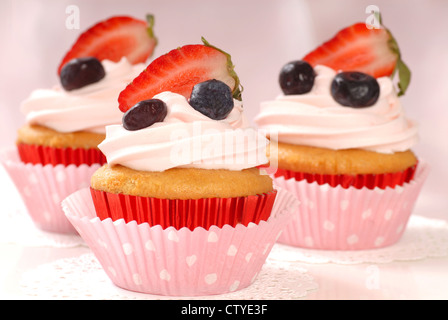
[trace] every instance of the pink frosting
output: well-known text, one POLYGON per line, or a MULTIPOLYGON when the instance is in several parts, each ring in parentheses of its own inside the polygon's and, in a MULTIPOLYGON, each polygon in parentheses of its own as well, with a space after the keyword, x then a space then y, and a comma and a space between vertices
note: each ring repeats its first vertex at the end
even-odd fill
POLYGON ((345 107, 337 103, 330 94, 331 83, 337 71, 324 66, 316 66, 315 71, 317 75, 313 88, 309 93, 298 95, 282 95, 272 101, 263 102, 259 113, 255 119, 256 124, 264 130, 278 136, 279 142, 333 149, 343 149, 356 148, 385 153, 390 153, 407 150, 414 146, 418 140, 416 123, 406 118, 402 107, 389 77, 382 77, 377 79, 380 87, 380 97, 374 105, 364 108, 355 108, 345 107))
POLYGON ((118 95, 145 67, 143 63, 132 65, 124 56, 119 62, 115 63, 108 60, 103 60, 102 64, 106 72, 106 76, 100 81, 72 91, 65 91, 59 84, 50 89, 38 89, 32 92, 31 96, 22 103, 21 108, 22 113, 26 115, 26 122, 29 124, 38 124, 60 132, 66 132, 85 131, 104 134, 106 125, 116 124, 121 123, 122 113, 119 109, 117 99, 118 95))
POLYGON ((163 122, 159 122, 141 130, 133 131, 128 131, 121 125, 106 126, 106 138, 99 146, 100 150, 105 154, 109 165, 119 164, 136 170, 149 171, 163 171, 174 167, 239 170, 257 166, 268 162, 265 154, 268 141, 262 134, 250 127, 243 113, 243 108, 240 101, 234 100, 235 106, 227 118, 219 121, 213 120, 192 108, 186 99, 181 95, 169 92, 163 92, 153 97, 163 101, 167 104, 168 110, 167 115, 163 122))

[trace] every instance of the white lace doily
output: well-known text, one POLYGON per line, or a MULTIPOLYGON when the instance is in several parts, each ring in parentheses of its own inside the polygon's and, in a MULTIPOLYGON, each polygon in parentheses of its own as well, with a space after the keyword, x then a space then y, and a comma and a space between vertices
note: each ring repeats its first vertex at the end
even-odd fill
POLYGON ((276 248, 270 254, 269 258, 278 261, 300 262, 313 263, 330 263, 347 264, 370 263, 388 263, 394 261, 411 261, 429 258, 443 257, 448 256, 448 224, 445 220, 432 219, 419 216, 411 216, 407 228, 399 242, 391 246, 383 248, 369 250, 351 251, 335 251, 303 249, 297 248, 291 246, 276 244, 276 248))
POLYGON ((260 272, 255 282, 247 288, 227 294, 199 297, 171 297, 137 293, 116 287, 107 276, 93 254, 88 253, 76 258, 66 258, 47 264, 42 265, 24 274, 21 283, 21 290, 23 294, 40 299, 121 299, 157 299, 161 300, 172 299, 217 299, 221 300, 234 299, 256 300, 277 299, 299 299, 305 297, 309 291, 317 289, 317 285, 305 269, 294 263, 268 260, 260 272))

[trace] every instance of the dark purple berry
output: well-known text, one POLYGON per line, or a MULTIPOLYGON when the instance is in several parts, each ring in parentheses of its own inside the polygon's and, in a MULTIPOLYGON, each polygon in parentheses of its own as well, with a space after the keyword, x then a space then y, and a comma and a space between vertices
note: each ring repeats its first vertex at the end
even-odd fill
POLYGON ((314 84, 314 80, 316 75, 312 66, 305 61, 300 60, 294 61, 288 63, 282 67, 279 78, 279 83, 282 90, 285 95, 303 94, 309 92, 312 88, 314 84))
POLYGON ((216 120, 221 120, 226 118, 234 107, 234 103, 232 93, 230 87, 221 81, 213 79, 196 84, 193 88, 189 102, 193 108, 210 118, 216 120))
POLYGON ((131 131, 139 130, 148 127, 157 122, 162 122, 165 118, 167 114, 167 108, 166 104, 162 100, 156 99, 150 99, 141 101, 136 104, 125 113, 122 120, 124 129, 131 131))
POLYGON ((380 92, 379 84, 375 78, 367 74, 359 72, 341 72, 336 75, 331 85, 331 93, 334 99, 341 105, 356 108, 360 108, 372 106, 378 99, 380 92))
POLYGON ((71 60, 65 64, 60 73, 60 80, 62 85, 65 90, 69 91, 81 88, 87 85, 98 82, 105 77, 105 71, 100 61, 93 57, 85 57, 71 60))

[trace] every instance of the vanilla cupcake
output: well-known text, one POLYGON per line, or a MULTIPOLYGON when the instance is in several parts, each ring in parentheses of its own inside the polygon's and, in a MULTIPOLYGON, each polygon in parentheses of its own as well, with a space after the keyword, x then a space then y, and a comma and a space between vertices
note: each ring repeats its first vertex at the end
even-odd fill
MULTIPOLYGON (((98 216, 102 218, 122 219, 166 227, 189 228, 217 226, 256 223, 269 217, 276 194, 270 176, 261 173, 257 166, 267 162, 265 152, 267 140, 253 129, 246 126, 241 102, 231 97, 232 111, 223 120, 215 120, 194 109, 183 95, 170 92, 163 92, 133 107, 123 118, 124 125, 107 126, 106 139, 98 146, 106 156, 108 163, 94 173, 91 181, 91 185, 98 216), (131 127, 150 118, 160 120, 147 127, 135 130, 131 127), (127 203, 136 203, 130 210, 128 205, 122 206, 123 200, 127 203), (166 207, 166 210, 158 210, 160 206, 166 207), (220 210, 208 210, 215 207, 220 210)), ((230 91, 229 87, 222 82, 214 81, 214 85, 230 91)))
POLYGON ((303 204, 298 211, 294 224, 290 224, 279 241, 284 243, 306 248, 323 249, 354 250, 376 248, 394 244, 401 237, 422 184, 427 174, 427 166, 420 161, 412 150, 418 140, 416 123, 407 118, 397 95, 404 93, 410 79, 409 71, 401 60, 396 43, 387 29, 368 29, 364 24, 359 23, 342 30, 332 39, 307 55, 304 59, 286 64, 281 71, 279 79, 283 94, 271 101, 264 102, 254 122, 271 137, 270 161, 275 170, 275 183, 294 192, 303 204), (400 72, 399 94, 395 89, 391 77, 396 67, 400 72), (362 56, 367 50, 372 54, 362 56))
POLYGON ((121 113, 117 108, 117 97, 121 90, 144 69, 146 61, 153 51, 156 41, 152 32, 153 19, 150 15, 147 21, 118 16, 102 21, 85 31, 77 40, 63 59, 57 71, 61 82, 52 88, 35 90, 21 105, 21 110, 26 117, 24 125, 19 129, 16 143, 17 151, 4 156, 4 164, 22 197, 33 221, 41 230, 63 233, 72 233, 76 232, 61 210, 60 201, 81 187, 89 185, 91 174, 107 161, 97 146, 105 137, 105 126, 121 122, 121 113))
POLYGON ((121 123, 121 114, 116 107, 118 93, 144 69, 146 61, 152 54, 157 42, 152 29, 154 21, 153 16, 149 15, 146 21, 124 16, 116 16, 100 22, 83 32, 63 58, 58 68, 59 84, 50 89, 41 89, 33 91, 30 97, 22 103, 21 110, 26 117, 26 124, 18 130, 17 147, 21 160, 25 163, 58 165, 104 164, 105 158, 96 146, 105 138, 105 125, 121 123))
POLYGON ((124 112, 122 125, 114 125, 106 127, 106 139, 98 146, 106 156, 107 164, 93 174, 90 188, 92 199, 86 199, 87 193, 72 195, 65 204, 67 215, 97 256, 112 281, 120 287, 141 292, 169 295, 193 295, 218 294, 244 288, 254 281, 278 235, 291 216, 289 208, 297 205, 297 200, 289 193, 273 188, 272 179, 257 168, 267 162, 266 151, 267 139, 248 125, 244 116, 238 79, 233 69, 229 55, 205 42, 204 45, 188 45, 174 50, 158 58, 120 94, 120 108, 124 112), (156 77, 158 72, 169 78, 168 90, 149 97, 139 95, 147 88, 150 94, 152 86, 160 86, 147 78, 156 77), (113 239, 100 238, 108 244, 103 247, 97 245, 97 231, 108 228, 115 229, 113 239), (198 74, 197 66, 209 66, 208 71, 190 79, 190 74, 198 74), (126 101, 132 100, 136 94, 143 99, 127 109, 126 101), (130 257, 121 255, 122 246, 132 247, 130 257), (185 83, 191 86, 189 95, 185 96, 185 83), (99 219, 84 220, 83 216, 93 216, 99 219), (210 79, 210 73, 217 77, 210 79))

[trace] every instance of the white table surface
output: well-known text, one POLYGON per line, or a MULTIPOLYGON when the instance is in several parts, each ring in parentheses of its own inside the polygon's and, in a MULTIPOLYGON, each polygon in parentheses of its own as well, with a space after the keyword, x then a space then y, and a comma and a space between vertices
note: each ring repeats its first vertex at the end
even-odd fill
MULTIPOLYGON (((298 299, 308 300, 335 299, 448 299, 448 250, 442 249, 442 253, 437 257, 421 257, 409 261, 403 260, 399 261, 381 262, 371 261, 349 264, 344 263, 324 262, 312 263, 304 261, 290 261, 287 265, 302 268, 312 283, 311 289, 298 299)), ((49 296, 39 294, 39 287, 35 288, 34 295, 23 290, 23 284, 24 276, 32 272, 35 277, 39 277, 39 268, 66 259, 75 259, 92 253, 86 245, 53 246, 45 243, 41 237, 37 243, 30 243, 14 240, 9 241, 0 236, 0 299, 47 299, 49 296)), ((3 196, 1 200, 4 205, 2 210, 23 210, 20 200, 6 180, 2 176, 0 195, 10 192, 7 198, 3 196)), ((276 244, 268 259, 281 260, 285 250, 290 252, 293 248, 276 244)), ((97 297, 87 293, 83 297, 84 283, 73 281, 69 286, 75 286, 78 293, 76 299, 96 299, 97 297)), ((44 289, 47 285, 64 287, 64 276, 59 283, 45 283, 46 278, 42 277, 40 284, 44 289)), ((133 295, 134 299, 142 298, 167 299, 163 297, 141 295, 133 295)), ((99 286, 111 285, 106 278, 99 286)), ((288 286, 287 282, 280 282, 278 286, 288 286)), ((27 228, 33 233, 31 221, 27 228)), ((64 294, 53 297, 57 299, 64 298, 64 294)), ((291 288, 276 288, 281 292, 291 288)), ((126 291, 122 290, 120 294, 126 296, 126 291)), ((95 273, 101 275, 102 269, 95 273)), ((271 295, 265 298, 277 298, 271 295)), ((284 295, 278 298, 286 299, 284 295)), ((291 299, 298 298, 291 295, 291 299)))

